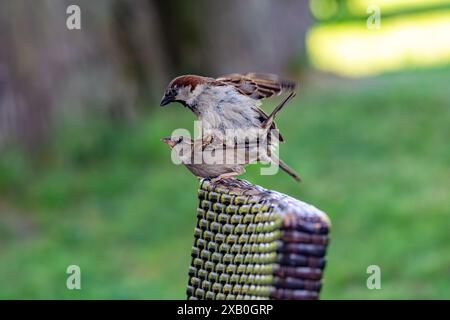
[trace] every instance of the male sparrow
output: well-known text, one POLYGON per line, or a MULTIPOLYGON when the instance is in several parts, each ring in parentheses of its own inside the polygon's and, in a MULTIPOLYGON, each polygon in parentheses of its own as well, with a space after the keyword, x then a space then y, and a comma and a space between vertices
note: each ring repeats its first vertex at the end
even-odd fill
MULTIPOLYGON (((187 107, 198 117, 202 124, 202 136, 204 143, 209 144, 216 136, 223 142, 229 144, 231 131, 231 137, 235 143, 237 138, 244 138, 250 141, 255 141, 260 138, 258 130, 263 128, 269 117, 260 107, 262 99, 281 94, 283 92, 293 92, 298 84, 290 80, 282 79, 275 75, 250 73, 245 75, 236 74, 220 77, 216 79, 194 75, 186 75, 177 77, 170 82, 162 99, 160 105, 164 106, 172 102, 178 102, 187 107)), ((276 124, 272 121, 270 129, 276 129, 276 124)), ((279 134, 279 141, 283 142, 284 138, 279 134)), ((271 131, 269 133, 267 137, 270 141, 271 131)))

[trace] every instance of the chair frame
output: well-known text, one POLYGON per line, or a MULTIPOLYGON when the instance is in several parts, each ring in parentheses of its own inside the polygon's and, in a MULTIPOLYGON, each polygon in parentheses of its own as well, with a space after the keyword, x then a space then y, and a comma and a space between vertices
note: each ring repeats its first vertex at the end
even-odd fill
POLYGON ((235 179, 220 180, 214 183, 207 179, 202 179, 198 192, 199 204, 197 210, 197 222, 194 232, 194 239, 187 291, 188 299, 216 299, 220 300, 249 299, 319 299, 331 224, 326 214, 313 206, 278 192, 265 189, 243 180, 235 179))

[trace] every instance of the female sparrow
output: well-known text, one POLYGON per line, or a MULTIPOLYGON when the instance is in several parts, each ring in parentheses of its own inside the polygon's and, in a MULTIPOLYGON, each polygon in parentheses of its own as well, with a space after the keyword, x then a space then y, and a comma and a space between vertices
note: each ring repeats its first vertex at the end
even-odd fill
MULTIPOLYGON (((245 173, 245 169, 243 165, 233 161, 233 162, 228 165, 226 160, 222 157, 222 160, 215 162, 208 163, 204 157, 205 154, 214 149, 210 143, 208 151, 203 148, 202 144, 185 137, 179 136, 181 137, 168 137, 162 138, 162 141, 168 145, 172 149, 174 149, 181 162, 197 177, 212 179, 213 182, 222 179, 230 178, 245 173)), ((222 143, 219 147, 222 151, 224 147, 222 143)))

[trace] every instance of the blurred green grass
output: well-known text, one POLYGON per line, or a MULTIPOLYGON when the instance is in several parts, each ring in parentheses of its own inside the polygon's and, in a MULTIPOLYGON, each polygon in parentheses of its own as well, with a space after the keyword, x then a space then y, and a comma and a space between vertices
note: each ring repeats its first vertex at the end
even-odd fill
MULTIPOLYGON (((450 298, 450 149, 448 145, 450 130, 449 68, 379 76, 363 80, 328 79, 324 76, 312 76, 293 103, 279 117, 278 123, 287 141, 279 150, 283 159, 302 174, 304 181, 300 186, 282 172, 275 176, 259 176, 258 166, 252 166, 243 177, 265 187, 275 189, 311 203, 328 213, 333 223, 332 236, 322 295, 323 299, 373 299, 450 298), (382 290, 368 290, 366 268, 372 264, 380 265, 382 275, 382 290)), ((171 164, 169 150, 159 139, 180 126, 192 130, 192 114, 177 104, 161 110, 156 100, 145 107, 153 110, 133 125, 111 124, 99 118, 80 124, 62 125, 48 151, 36 161, 26 158, 20 150, 11 150, 0 156, 0 298, 38 298, 91 299, 95 298, 184 299, 195 214, 197 181, 186 169, 171 164), (82 274, 82 290, 67 291, 65 269, 72 264, 80 265, 82 274)))

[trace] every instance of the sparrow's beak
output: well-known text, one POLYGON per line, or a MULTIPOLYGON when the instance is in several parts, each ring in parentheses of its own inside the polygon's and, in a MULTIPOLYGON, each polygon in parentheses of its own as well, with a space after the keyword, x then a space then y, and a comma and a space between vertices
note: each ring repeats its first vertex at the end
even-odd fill
POLYGON ((175 99, 175 95, 171 93, 166 93, 163 97, 160 103, 160 106, 165 106, 170 103, 174 101, 175 99))
POLYGON ((175 145, 175 142, 170 138, 172 137, 165 137, 160 140, 165 143, 171 147, 172 149, 175 145))

